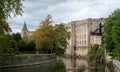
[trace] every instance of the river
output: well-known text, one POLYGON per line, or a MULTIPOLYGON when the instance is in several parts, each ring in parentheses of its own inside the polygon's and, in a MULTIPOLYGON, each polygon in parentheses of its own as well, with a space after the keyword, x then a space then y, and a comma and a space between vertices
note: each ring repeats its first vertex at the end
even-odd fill
POLYGON ((104 63, 99 63, 101 62, 94 63, 94 61, 90 61, 89 59, 85 58, 79 58, 75 59, 71 58, 58 58, 54 61, 49 63, 39 65, 31 66, 24 67, 10 68, 4 68, 0 69, 0 72, 113 72, 109 69, 108 68, 104 63))

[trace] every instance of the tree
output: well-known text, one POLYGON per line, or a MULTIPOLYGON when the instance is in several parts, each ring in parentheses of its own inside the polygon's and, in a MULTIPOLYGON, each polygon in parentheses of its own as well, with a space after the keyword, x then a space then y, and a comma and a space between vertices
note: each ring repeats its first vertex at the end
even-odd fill
POLYGON ((35 41, 37 50, 41 49, 46 50, 47 53, 50 48, 51 51, 53 47, 54 33, 54 29, 52 25, 52 21, 51 17, 52 19, 51 15, 48 15, 47 18, 46 18, 42 21, 40 23, 40 27, 36 30, 34 34, 35 34, 35 41))
POLYGON ((23 11, 22 10, 22 5, 21 1, 23 0, 1 0, 0 3, 0 33, 1 35, 4 34, 4 29, 5 31, 7 27, 10 28, 7 26, 6 28, 6 22, 7 24, 6 20, 8 17, 17 16, 17 15, 21 15, 23 11))
POLYGON ((35 42, 33 41, 29 41, 27 45, 27 46, 29 50, 27 50, 32 52, 35 51, 35 42))
POLYGON ((114 25, 112 20, 113 20, 112 16, 109 16, 109 18, 107 18, 105 24, 104 23, 105 28, 104 26, 105 33, 104 38, 105 39, 104 42, 104 46, 107 50, 107 52, 112 53, 112 52, 114 48, 114 43, 112 37, 112 29, 113 25, 114 25))
POLYGON ((4 33, 7 32, 11 31, 11 30, 6 20, 7 20, 7 18, 14 16, 21 15, 23 11, 22 10, 22 0, 0 0, 0 54, 7 54, 5 53, 9 54, 13 52, 13 47, 12 49, 13 45, 12 47, 13 42, 12 44, 13 39, 11 38, 12 37, 4 33))
POLYGON ((119 32, 120 26, 120 20, 119 22, 120 18, 120 9, 118 9, 114 11, 107 19, 105 23, 105 41, 104 45, 108 52, 112 54, 112 57, 114 57, 120 60, 120 30, 119 32))
POLYGON ((25 40, 21 40, 17 43, 19 52, 24 53, 33 53, 35 50, 35 42, 33 41, 25 40))
POLYGON ((120 60, 120 30, 119 32, 120 28, 120 20, 119 22, 120 18, 120 9, 117 9, 117 11, 116 9, 112 15, 113 19, 112 22, 113 20, 112 32, 111 30, 112 34, 112 38, 115 46, 114 45, 113 55, 114 57, 120 60))
POLYGON ((40 23, 40 27, 36 30, 34 34, 35 36, 35 41, 37 50, 41 49, 47 52, 48 54, 50 50, 50 53, 54 53, 53 52, 60 55, 60 54, 64 54, 66 48, 68 43, 67 44, 67 40, 70 38, 70 34, 71 33, 67 32, 67 30, 63 23, 53 26, 52 25, 52 20, 50 15, 48 15, 47 18, 46 18, 42 21, 40 23))
POLYGON ((15 41, 18 42, 22 39, 20 35, 20 33, 13 33, 12 36, 15 41))
POLYGON ((55 49, 57 54, 59 54, 64 53, 67 47, 68 42, 66 41, 70 38, 70 34, 71 33, 67 32, 67 28, 65 27, 63 23, 61 23, 55 26, 55 36, 54 45, 54 49, 55 49))
POLYGON ((7 36, 0 36, 0 55, 9 54, 13 54, 14 52, 14 45, 15 43, 14 39, 9 35, 5 35, 7 36))
POLYGON ((100 46, 96 44, 91 47, 91 51, 90 56, 95 59, 100 61, 100 60, 104 58, 103 55, 104 57, 104 49, 99 47, 100 46))

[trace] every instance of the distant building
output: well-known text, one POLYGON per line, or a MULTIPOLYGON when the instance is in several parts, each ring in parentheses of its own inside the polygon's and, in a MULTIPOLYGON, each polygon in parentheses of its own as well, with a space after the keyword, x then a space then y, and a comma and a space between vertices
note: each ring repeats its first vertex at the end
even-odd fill
POLYGON ((33 32, 35 31, 29 31, 27 28, 26 22, 25 21, 22 29, 21 32, 21 37, 22 39, 33 40, 34 39, 33 32))
POLYGON ((73 21, 71 22, 67 25, 66 25, 68 28, 68 30, 71 34, 71 36, 70 40, 68 40, 69 45, 67 46, 66 53, 68 55, 74 55, 74 54, 78 56, 83 56, 87 55, 90 51, 91 49, 91 45, 92 45, 96 44, 101 45, 101 37, 100 32, 101 32, 99 28, 101 24, 102 27, 104 24, 105 19, 104 18, 96 19, 92 19, 90 18, 85 20, 73 21))

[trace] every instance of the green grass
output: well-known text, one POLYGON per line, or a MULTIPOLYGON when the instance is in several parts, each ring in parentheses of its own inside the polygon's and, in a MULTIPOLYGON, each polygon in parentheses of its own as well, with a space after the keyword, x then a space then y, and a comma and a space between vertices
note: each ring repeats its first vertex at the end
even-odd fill
POLYGON ((48 54, 31 54, 25 53, 27 54, 24 53, 20 53, 22 54, 11 54, 13 55, 6 54, 3 56, 14 56, 18 57, 23 56, 32 56, 45 55, 50 55, 48 54))
POLYGON ((36 56, 41 54, 17 54, 14 56, 36 56))

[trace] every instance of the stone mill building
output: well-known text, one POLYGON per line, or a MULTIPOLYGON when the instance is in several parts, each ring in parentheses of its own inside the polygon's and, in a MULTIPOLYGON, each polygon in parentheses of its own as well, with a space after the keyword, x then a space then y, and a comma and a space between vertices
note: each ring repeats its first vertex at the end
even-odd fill
POLYGON ((75 54, 77 56, 84 56, 88 54, 90 52, 91 48, 92 45, 97 44, 100 46, 101 46, 102 42, 102 34, 101 34, 103 31, 103 27, 105 20, 104 18, 97 19, 93 19, 89 18, 84 20, 73 21, 66 25, 68 27, 68 31, 71 33, 71 37, 69 41, 68 39, 68 43, 69 45, 67 47, 66 51, 66 55, 73 55, 75 54))

